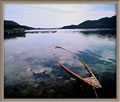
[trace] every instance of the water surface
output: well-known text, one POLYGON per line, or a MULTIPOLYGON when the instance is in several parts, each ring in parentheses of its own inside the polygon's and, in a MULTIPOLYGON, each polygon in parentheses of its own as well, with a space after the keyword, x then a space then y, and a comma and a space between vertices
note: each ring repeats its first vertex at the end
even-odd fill
MULTIPOLYGON (((53 56, 54 51, 54 47, 57 45, 61 46, 73 52, 82 58, 92 70, 96 77, 102 85, 102 89, 97 89, 97 91, 99 98, 116 98, 116 45, 115 32, 109 29, 105 30, 94 29, 90 30, 86 29, 73 29, 75 30, 70 29, 60 30, 55 29, 53 30, 38 30, 38 32, 34 32, 34 30, 27 30, 25 36, 14 37, 10 37, 6 38, 4 42, 5 50, 5 76, 4 80, 5 86, 5 92, 4 94, 5 98, 95 98, 95 94, 94 94, 93 90, 85 86, 80 82, 76 80, 64 70, 60 67, 56 61, 53 56)), ((84 73, 83 71, 79 69, 79 63, 75 60, 69 60, 65 60, 72 65, 72 70, 79 74, 84 73)))

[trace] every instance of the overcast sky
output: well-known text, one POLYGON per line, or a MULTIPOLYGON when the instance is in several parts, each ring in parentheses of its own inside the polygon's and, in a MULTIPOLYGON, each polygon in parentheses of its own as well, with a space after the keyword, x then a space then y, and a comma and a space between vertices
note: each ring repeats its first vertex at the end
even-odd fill
POLYGON ((42 27, 40 28, 49 27, 61 27, 66 25, 77 24, 78 24, 86 20, 95 20, 104 17, 110 17, 116 15, 116 5, 114 4, 71 4, 73 3, 69 4, 68 3, 64 4, 49 4, 41 3, 39 4, 5 4, 4 7, 4 19, 7 20, 12 20, 22 25, 27 25, 33 27, 42 27))

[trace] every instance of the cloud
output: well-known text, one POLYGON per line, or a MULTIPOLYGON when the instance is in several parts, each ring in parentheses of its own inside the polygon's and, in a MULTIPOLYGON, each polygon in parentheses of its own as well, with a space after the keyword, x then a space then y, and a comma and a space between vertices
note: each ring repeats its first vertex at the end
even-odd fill
POLYGON ((42 3, 40 4, 5 4, 5 19, 12 20, 13 20, 21 24, 26 25, 32 26, 35 27, 60 27, 65 25, 74 24, 78 24, 86 20, 90 20, 97 19, 104 17, 109 17, 115 15, 115 4, 48 4, 42 3))

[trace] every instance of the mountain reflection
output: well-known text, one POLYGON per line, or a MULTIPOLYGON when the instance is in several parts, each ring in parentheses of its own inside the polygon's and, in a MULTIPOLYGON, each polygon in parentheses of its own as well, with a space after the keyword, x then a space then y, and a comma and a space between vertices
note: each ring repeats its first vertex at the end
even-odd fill
POLYGON ((25 33, 17 32, 19 33, 7 34, 5 32, 4 37, 5 40, 10 39, 15 39, 19 37, 26 37, 25 33))
MULTIPOLYGON (((5 36, 5 42, 4 40, 5 50, 5 57, 4 66, 5 64, 4 73, 4 97, 7 98, 95 98, 95 94, 94 94, 92 89, 85 86, 79 81, 76 80, 68 73, 62 68, 59 65, 54 58, 53 54, 55 45, 58 45, 67 49, 76 54, 83 59, 93 72, 101 84, 103 88, 97 91, 100 98, 115 98, 116 96, 116 54, 115 47, 116 49, 115 34, 116 34, 114 30, 105 30, 71 29, 57 29, 57 32, 40 32, 36 34, 33 30, 31 34, 30 32, 22 33, 13 34, 5 36), (12 40, 15 38, 17 40, 12 40)), ((60 62, 76 73, 82 76, 86 75, 81 65, 79 60, 73 55, 69 56, 69 55, 59 51, 57 51, 56 54, 60 62)))
MULTIPOLYGON (((116 36, 116 30, 114 29, 98 29, 94 30, 96 29, 93 29, 89 30, 91 29, 87 30, 89 29, 83 30, 80 29, 79 31, 73 31, 76 32, 80 32, 80 34, 83 34, 87 36, 95 35, 99 37, 106 38, 106 37, 109 38, 115 38, 116 36)), ((18 37, 26 37, 26 34, 40 34, 44 33, 42 34, 50 33, 48 34, 53 33, 58 34, 56 33, 57 31, 58 30, 54 31, 47 30, 49 31, 45 30, 47 31, 37 30, 38 31, 34 30, 28 30, 23 32, 19 31, 21 32, 17 31, 17 33, 14 33, 14 31, 12 31, 13 33, 11 34, 5 33, 4 36, 5 41, 7 39, 14 39, 18 37)))
POLYGON ((112 30, 110 29, 106 30, 102 30, 98 29, 100 30, 89 30, 81 31, 79 32, 87 36, 95 35, 102 38, 115 38, 116 36, 116 30, 112 30))

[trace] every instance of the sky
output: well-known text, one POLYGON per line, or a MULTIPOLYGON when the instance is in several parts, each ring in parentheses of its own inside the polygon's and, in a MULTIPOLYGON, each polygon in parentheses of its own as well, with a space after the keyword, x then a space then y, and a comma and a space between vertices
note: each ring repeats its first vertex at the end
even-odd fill
POLYGON ((48 3, 26 4, 19 4, 15 3, 11 4, 12 3, 8 3, 4 4, 4 19, 7 20, 11 20, 16 22, 22 25, 25 25, 38 28, 53 28, 60 27, 68 25, 75 24, 76 25, 81 23, 86 20, 95 20, 99 19, 103 17, 110 17, 116 15, 116 5, 114 4, 80 4, 70 3, 58 4, 52 3, 46 4, 48 3))

